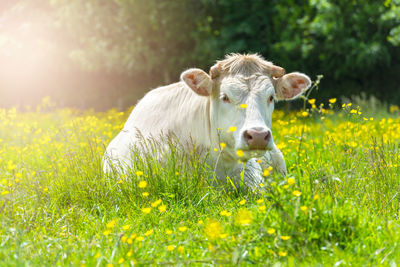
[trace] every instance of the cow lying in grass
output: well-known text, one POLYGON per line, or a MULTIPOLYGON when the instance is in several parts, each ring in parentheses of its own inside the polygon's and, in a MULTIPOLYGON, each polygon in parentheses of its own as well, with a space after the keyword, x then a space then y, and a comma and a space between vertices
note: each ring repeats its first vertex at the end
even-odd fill
POLYGON ((275 101, 295 99, 311 86, 311 82, 308 76, 297 72, 286 74, 284 69, 274 65, 255 54, 245 55, 233 54, 227 56, 224 60, 218 61, 210 70, 209 74, 200 69, 188 69, 182 73, 180 82, 152 90, 139 102, 130 115, 123 129, 112 141, 107 148, 104 159, 104 172, 110 172, 113 166, 118 166, 123 170, 129 168, 131 160, 131 151, 140 143, 147 139, 161 140, 163 135, 175 135, 181 144, 193 143, 203 150, 213 151, 217 147, 220 153, 211 153, 211 161, 216 165, 215 169, 218 177, 223 180, 228 176, 234 179, 235 183, 239 184, 240 175, 245 165, 243 181, 246 185, 254 188, 262 182, 262 168, 259 163, 261 158, 279 172, 286 175, 286 166, 281 151, 275 146, 271 129, 271 122, 275 101))

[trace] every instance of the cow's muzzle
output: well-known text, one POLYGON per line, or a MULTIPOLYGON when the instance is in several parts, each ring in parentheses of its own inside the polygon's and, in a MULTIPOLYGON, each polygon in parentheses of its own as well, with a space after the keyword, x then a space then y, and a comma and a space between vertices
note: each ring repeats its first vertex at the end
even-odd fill
POLYGON ((268 130, 248 129, 243 132, 243 137, 245 141, 248 146, 249 150, 264 150, 268 149, 268 146, 271 140, 271 132, 272 131, 268 130))

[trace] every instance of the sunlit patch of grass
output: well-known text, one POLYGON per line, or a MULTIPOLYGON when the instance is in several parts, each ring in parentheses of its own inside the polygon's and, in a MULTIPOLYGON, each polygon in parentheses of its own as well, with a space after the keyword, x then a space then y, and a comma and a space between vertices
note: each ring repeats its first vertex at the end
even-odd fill
MULTIPOLYGON (((105 147, 120 130, 129 113, 112 110, 106 113, 82 112, 70 110, 20 112, 15 109, 0 110, 0 244, 0 265, 75 265, 184 264, 202 264, 221 265, 251 264, 266 265, 281 262, 285 264, 299 263, 306 265, 320 263, 328 265, 353 263, 371 265, 389 265, 400 260, 399 241, 400 231, 398 219, 400 205, 398 193, 400 122, 392 108, 392 114, 381 112, 379 117, 371 117, 354 105, 336 106, 336 100, 332 99, 324 106, 316 100, 308 100, 306 110, 287 114, 280 111, 275 112, 273 123, 274 139, 283 152, 288 166, 288 177, 282 177, 274 173, 274 169, 264 169, 264 180, 259 192, 249 192, 232 189, 229 183, 223 187, 216 185, 212 166, 208 166, 207 159, 195 153, 183 153, 172 142, 169 150, 160 157, 133 153, 134 163, 131 170, 121 174, 118 170, 108 175, 103 174, 101 163, 105 147)), ((219 153, 225 146, 221 143, 219 148, 209 153, 219 153)))

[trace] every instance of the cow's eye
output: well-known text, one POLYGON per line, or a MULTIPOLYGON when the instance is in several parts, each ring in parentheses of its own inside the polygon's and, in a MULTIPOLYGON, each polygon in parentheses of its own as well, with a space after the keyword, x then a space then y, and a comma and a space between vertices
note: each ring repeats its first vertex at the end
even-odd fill
POLYGON ((268 99, 268 103, 270 103, 274 100, 274 96, 272 94, 268 99))
POLYGON ((230 100, 226 94, 224 94, 221 96, 221 100, 226 103, 230 103, 230 100))

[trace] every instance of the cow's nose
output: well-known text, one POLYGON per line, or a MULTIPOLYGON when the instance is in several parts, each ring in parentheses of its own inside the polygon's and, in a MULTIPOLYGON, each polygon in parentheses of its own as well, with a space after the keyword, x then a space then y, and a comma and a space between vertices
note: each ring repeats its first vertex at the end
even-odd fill
POLYGON ((262 131, 251 129, 249 129, 244 131, 244 138, 249 147, 249 149, 265 149, 267 146, 271 138, 271 133, 268 129, 267 131, 262 130, 262 131))

